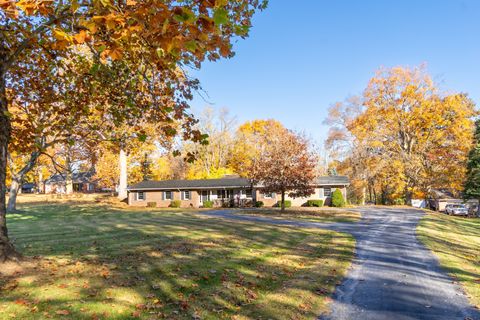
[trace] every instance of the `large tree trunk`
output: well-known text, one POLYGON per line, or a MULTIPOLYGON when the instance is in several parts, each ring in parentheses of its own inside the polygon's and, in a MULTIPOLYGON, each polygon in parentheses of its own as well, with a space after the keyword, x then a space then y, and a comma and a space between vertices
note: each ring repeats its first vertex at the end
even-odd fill
POLYGON ((407 189, 405 192, 405 204, 407 205, 411 205, 412 203, 413 193, 407 189))
POLYGON ((65 186, 65 192, 68 196, 69 195, 73 193, 73 183, 72 172, 69 170, 68 169, 66 173, 65 186))
POLYGON ((360 205, 365 205, 366 193, 366 187, 364 187, 366 186, 362 187, 362 193, 360 201, 360 205))
POLYGON ((282 191, 281 194, 281 211, 285 211, 285 191, 282 191))
POLYGON ((25 175, 31 171, 36 163, 39 156, 40 156, 40 152, 32 152, 28 161, 22 169, 12 177, 12 183, 10 187, 9 195, 9 199, 7 209, 8 212, 12 212, 16 211, 16 206, 17 196, 21 191, 22 183, 23 185, 25 175))
POLYGON ((9 239, 6 218, 6 194, 7 190, 6 185, 6 176, 7 160, 8 144, 10 136, 10 120, 8 116, 8 108, 6 94, 6 86, 4 65, 5 58, 4 53, 0 50, 0 262, 4 261, 11 258, 17 258, 19 257, 9 239))
POLYGON ((8 204, 7 206, 7 210, 8 212, 12 212, 16 211, 16 206, 17 196, 21 187, 22 183, 21 181, 22 180, 17 177, 12 177, 12 182, 10 187, 8 204))
POLYGON ((67 152, 68 152, 66 159, 66 163, 65 168, 66 166, 65 185, 65 192, 68 196, 69 195, 73 193, 73 177, 72 166, 70 156, 70 147, 67 152))
POLYGON ((126 152, 122 149, 120 150, 119 159, 119 163, 120 173, 118 191, 118 199, 123 200, 127 198, 127 157, 126 152))
POLYGON ((37 188, 36 193, 44 193, 44 189, 43 174, 41 170, 41 168, 38 172, 38 184, 37 188))

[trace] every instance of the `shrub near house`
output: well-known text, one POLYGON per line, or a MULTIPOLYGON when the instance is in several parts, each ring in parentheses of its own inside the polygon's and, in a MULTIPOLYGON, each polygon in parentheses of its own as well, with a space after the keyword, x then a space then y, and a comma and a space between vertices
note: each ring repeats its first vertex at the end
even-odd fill
MULTIPOLYGON (((284 202, 285 208, 290 208, 292 206, 292 202, 289 200, 285 200, 285 204, 284 202)), ((277 207, 281 207, 281 201, 279 201, 273 206, 277 207)))
POLYGON ((322 207, 324 205, 324 201, 322 200, 308 200, 305 204, 306 207, 322 207))
POLYGON ((335 207, 344 207, 345 205, 345 200, 342 193, 339 189, 336 189, 332 194, 332 206, 335 207))

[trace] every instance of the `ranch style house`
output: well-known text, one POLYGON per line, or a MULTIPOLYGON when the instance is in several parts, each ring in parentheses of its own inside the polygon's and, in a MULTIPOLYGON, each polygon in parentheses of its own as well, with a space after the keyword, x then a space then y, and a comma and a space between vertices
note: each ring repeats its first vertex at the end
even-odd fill
MULTIPOLYGON (((181 200, 181 207, 189 207, 198 208, 202 207, 205 201, 211 201, 214 207, 241 207, 254 205, 256 201, 261 201, 267 207, 275 206, 281 199, 281 194, 269 193, 263 191, 261 185, 256 186, 252 186, 248 179, 236 177, 226 177, 218 179, 184 180, 143 181, 128 188, 128 204, 132 206, 147 206, 148 203, 155 202, 157 207, 169 207, 173 200, 181 200)), ((346 189, 349 184, 348 178, 344 176, 323 176, 316 179, 312 184, 315 189, 315 193, 308 197, 300 198, 290 198, 287 194, 285 199, 291 201, 292 206, 301 206, 305 204, 307 200, 324 200, 325 205, 331 204, 331 195, 334 190, 339 189, 342 191, 344 198, 346 198, 346 189)))

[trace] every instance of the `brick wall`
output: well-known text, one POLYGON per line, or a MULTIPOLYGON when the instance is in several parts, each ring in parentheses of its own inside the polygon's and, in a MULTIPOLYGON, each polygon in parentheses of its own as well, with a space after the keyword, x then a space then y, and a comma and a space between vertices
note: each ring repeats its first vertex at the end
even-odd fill
POLYGON ((163 200, 163 191, 144 191, 145 200, 136 200, 136 192, 129 192, 128 201, 129 205, 136 206, 147 206, 147 202, 156 202, 158 207, 169 207, 172 200, 173 200, 181 200, 181 205, 181 207, 185 208, 192 207, 199 207, 199 196, 198 192, 194 190, 190 190, 191 200, 182 200, 181 199, 181 191, 172 191, 172 198, 174 199, 170 200, 163 200))

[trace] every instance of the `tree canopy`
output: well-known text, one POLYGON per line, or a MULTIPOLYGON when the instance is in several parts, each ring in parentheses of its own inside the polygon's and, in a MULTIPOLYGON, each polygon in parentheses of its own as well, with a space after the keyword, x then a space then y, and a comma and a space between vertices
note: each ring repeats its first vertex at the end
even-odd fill
MULTIPOLYGON (((426 197, 433 188, 450 188, 456 190, 461 190, 465 173, 466 158, 471 146, 471 140, 473 132, 473 117, 477 114, 474 104, 465 94, 441 92, 423 68, 396 68, 381 70, 370 81, 362 96, 352 100, 332 106, 327 122, 332 125, 328 142, 329 146, 340 155, 341 162, 339 169, 354 178, 353 186, 357 188, 357 193, 365 193, 367 187, 382 203, 391 203, 399 199, 407 202, 414 197, 426 197)), ((360 194, 359 198, 365 197, 360 194)))
MULTIPOLYGON (((198 81, 189 78, 184 67, 198 68, 205 59, 214 61, 220 58, 233 56, 232 43, 236 37, 247 37, 253 14, 266 6, 266 2, 257 0, 225 1, 197 0, 175 1, 151 0, 147 1, 123 0, 77 0, 63 1, 41 0, 0 0, 0 260, 12 255, 15 251, 9 241, 5 215, 6 172, 8 147, 11 139, 11 115, 9 111, 12 99, 19 97, 18 92, 8 99, 7 92, 15 82, 24 87, 23 78, 15 79, 18 70, 22 68, 27 72, 40 72, 41 77, 37 78, 39 87, 48 88, 48 78, 55 73, 74 94, 71 98, 81 110, 106 121, 91 121, 92 125, 107 129, 123 125, 138 128, 139 136, 143 137, 139 123, 146 120, 168 123, 180 120, 182 124, 182 133, 174 126, 164 126, 164 133, 169 136, 181 134, 186 138, 197 141, 206 139, 199 131, 191 129, 197 120, 187 111, 192 92, 198 87, 198 81), (61 73, 72 60, 77 65, 88 67, 88 71, 77 73, 78 77, 64 77, 61 73), (78 48, 85 50, 86 54, 78 54, 78 48)), ((37 106, 43 111, 65 104, 43 103, 37 106)), ((26 73, 25 79, 32 77, 26 73)))

